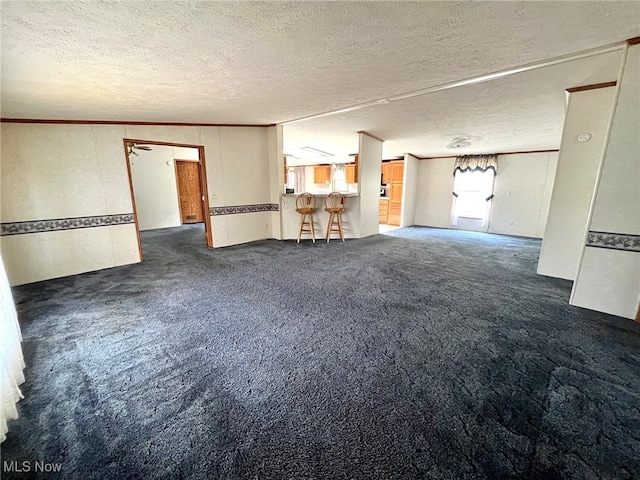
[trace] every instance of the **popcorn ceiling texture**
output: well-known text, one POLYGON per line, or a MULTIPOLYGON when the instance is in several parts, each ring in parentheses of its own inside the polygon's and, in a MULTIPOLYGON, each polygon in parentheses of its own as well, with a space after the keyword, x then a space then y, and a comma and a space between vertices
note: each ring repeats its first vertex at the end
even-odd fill
POLYGON ((300 146, 311 138, 323 138, 325 151, 352 153, 357 151, 357 136, 352 133, 363 129, 386 140, 383 146, 383 156, 387 158, 409 153, 430 157, 493 152, 509 152, 559 148, 565 114, 565 89, 573 85, 588 85, 616 79, 621 59, 621 51, 609 53, 526 72, 490 81, 361 109, 338 115, 326 116, 284 126, 285 149, 300 146), (472 146, 456 150, 447 149, 446 145, 457 136, 469 138, 472 146))
POLYGON ((259 3, 237 2, 5 2, 2 7, 3 116, 131 119, 161 121, 279 122, 356 103, 483 74, 621 40, 637 34, 638 6, 621 3, 557 3, 551 8, 545 3, 455 2, 341 2, 259 3))
MULTIPOLYGON (((2 117, 230 123, 276 123, 509 68, 615 42, 638 35, 640 5, 635 2, 300 2, 73 2, 4 2, 2 6, 2 117)), ((402 123, 426 125, 425 120, 412 115, 402 123)))

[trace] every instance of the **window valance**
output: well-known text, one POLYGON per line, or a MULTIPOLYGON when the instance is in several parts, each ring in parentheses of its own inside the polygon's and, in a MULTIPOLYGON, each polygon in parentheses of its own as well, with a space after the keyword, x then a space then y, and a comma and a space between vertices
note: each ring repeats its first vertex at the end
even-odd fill
POLYGON ((489 155, 468 155, 456 157, 453 174, 455 175, 456 171, 466 172, 467 171, 487 171, 488 169, 492 169, 497 173, 497 154, 491 154, 489 155))

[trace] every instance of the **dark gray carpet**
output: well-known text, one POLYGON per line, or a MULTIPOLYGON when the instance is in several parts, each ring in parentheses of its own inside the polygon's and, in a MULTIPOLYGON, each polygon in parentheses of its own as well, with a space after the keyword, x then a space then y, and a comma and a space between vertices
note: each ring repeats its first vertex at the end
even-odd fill
MULTIPOLYGON (((555 479, 640 478, 640 324, 567 305, 571 283, 536 275, 540 241, 415 227, 359 240, 325 243, 265 241, 217 250, 206 250, 201 227, 144 233, 145 262, 16 288, 28 367, 20 413, 2 447, 2 460, 61 462, 63 478, 388 479, 555 479)), ((28 478, 31 474, 5 474, 2 478, 28 478)))

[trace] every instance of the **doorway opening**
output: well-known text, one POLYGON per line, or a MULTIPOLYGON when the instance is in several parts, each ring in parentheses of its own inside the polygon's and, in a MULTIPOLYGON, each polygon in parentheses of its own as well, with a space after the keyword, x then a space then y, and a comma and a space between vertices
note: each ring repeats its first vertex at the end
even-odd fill
POLYGON ((141 262, 143 258, 141 231, 159 229, 199 223, 204 225, 205 242, 208 248, 213 248, 213 239, 209 207, 204 146, 139 139, 124 138, 123 140, 136 230, 141 262))
POLYGON ((384 233, 401 227, 403 223, 402 212, 404 169, 404 160, 394 159, 396 160, 383 160, 381 164, 381 175, 379 215, 379 233, 384 233))

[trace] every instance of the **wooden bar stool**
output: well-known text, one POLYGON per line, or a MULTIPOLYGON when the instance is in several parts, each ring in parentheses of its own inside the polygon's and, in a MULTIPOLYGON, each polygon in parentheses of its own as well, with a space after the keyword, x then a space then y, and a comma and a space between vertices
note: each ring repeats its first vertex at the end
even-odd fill
POLYGON ((327 228, 326 239, 327 243, 329 242, 332 233, 338 233, 343 242, 345 241, 342 223, 342 214, 345 209, 345 203, 346 199, 345 195, 338 192, 332 192, 325 198, 325 211, 329 213, 329 219, 327 228))
POLYGON ((296 199, 296 210, 300 215, 300 222, 297 243, 299 243, 301 238, 302 233, 311 233, 313 243, 315 243, 315 237, 313 217, 313 213, 315 210, 315 197, 311 194, 306 192, 299 195, 296 199))

